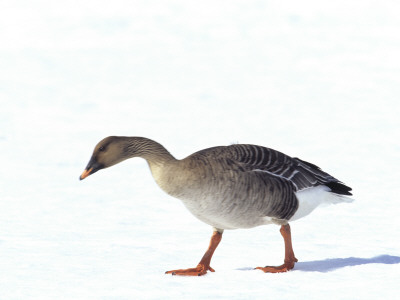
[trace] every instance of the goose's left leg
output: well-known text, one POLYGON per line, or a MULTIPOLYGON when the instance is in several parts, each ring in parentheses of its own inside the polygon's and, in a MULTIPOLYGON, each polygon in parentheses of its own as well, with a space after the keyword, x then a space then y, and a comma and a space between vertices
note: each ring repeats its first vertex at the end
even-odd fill
POLYGON ((280 231, 283 237, 285 246, 285 255, 284 264, 280 266, 274 266, 258 267, 255 269, 259 269, 267 273, 275 273, 286 272, 294 268, 295 262, 297 262, 298 261, 294 254, 292 246, 291 235, 290 225, 288 224, 286 225, 282 225, 280 231))
POLYGON ((210 244, 207 250, 203 256, 197 267, 194 268, 184 269, 173 270, 165 272, 167 274, 177 275, 192 276, 200 276, 206 274, 208 270, 212 272, 215 272, 213 268, 210 267, 210 264, 212 256, 214 252, 222 238, 222 234, 223 230, 219 230, 213 229, 216 231, 214 231, 210 241, 210 244))

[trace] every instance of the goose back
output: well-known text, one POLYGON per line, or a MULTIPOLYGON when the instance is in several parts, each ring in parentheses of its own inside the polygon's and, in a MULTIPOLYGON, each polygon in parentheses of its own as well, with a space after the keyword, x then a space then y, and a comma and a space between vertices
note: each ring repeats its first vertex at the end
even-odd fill
POLYGON ((295 157, 291 157, 283 153, 273 149, 261 146, 249 144, 236 144, 228 146, 208 148, 195 153, 188 157, 190 159, 198 159, 203 158, 203 160, 219 158, 224 159, 243 171, 254 172, 260 172, 268 174, 275 177, 280 177, 292 183, 296 192, 309 188, 324 185, 328 186, 333 193, 344 195, 351 195, 351 188, 347 186, 329 174, 321 170, 318 166, 295 157))

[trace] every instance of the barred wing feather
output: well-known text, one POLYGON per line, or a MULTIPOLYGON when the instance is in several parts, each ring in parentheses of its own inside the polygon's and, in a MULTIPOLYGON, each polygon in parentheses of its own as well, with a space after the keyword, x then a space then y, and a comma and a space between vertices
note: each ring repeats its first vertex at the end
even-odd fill
POLYGON ((269 174, 283 178, 291 182, 294 186, 296 191, 300 191, 305 189, 322 185, 329 187, 332 193, 343 195, 353 195, 350 193, 351 188, 345 185, 337 179, 325 172, 315 165, 297 158, 293 158, 281 152, 265 147, 254 145, 231 145, 235 160, 240 163, 243 168, 248 171, 265 172, 269 174))

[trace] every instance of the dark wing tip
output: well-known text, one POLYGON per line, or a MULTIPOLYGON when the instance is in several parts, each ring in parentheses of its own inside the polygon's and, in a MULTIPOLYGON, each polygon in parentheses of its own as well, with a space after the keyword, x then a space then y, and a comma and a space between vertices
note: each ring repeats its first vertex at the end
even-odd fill
POLYGON ((352 188, 340 182, 331 182, 323 184, 327 186, 331 189, 332 194, 333 193, 337 193, 336 194, 352 196, 352 193, 350 192, 352 189, 352 188))

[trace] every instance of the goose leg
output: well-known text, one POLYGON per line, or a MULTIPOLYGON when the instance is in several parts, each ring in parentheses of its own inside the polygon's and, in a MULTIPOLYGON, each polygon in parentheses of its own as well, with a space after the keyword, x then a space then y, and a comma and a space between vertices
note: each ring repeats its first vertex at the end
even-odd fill
POLYGON ((291 236, 290 225, 288 224, 286 225, 282 225, 280 231, 283 237, 285 246, 285 257, 284 262, 285 263, 280 266, 274 266, 258 267, 255 269, 259 269, 267 273, 275 273, 286 272, 294 268, 294 264, 298 261, 294 254, 292 246, 291 236))
POLYGON ((203 256, 197 267, 193 268, 185 269, 181 269, 173 270, 165 272, 167 274, 177 275, 192 276, 200 276, 206 274, 208 270, 212 272, 216 272, 215 271, 214 269, 210 267, 210 262, 213 254, 218 245, 221 240, 222 236, 222 232, 214 231, 210 241, 210 244, 207 250, 203 256))

